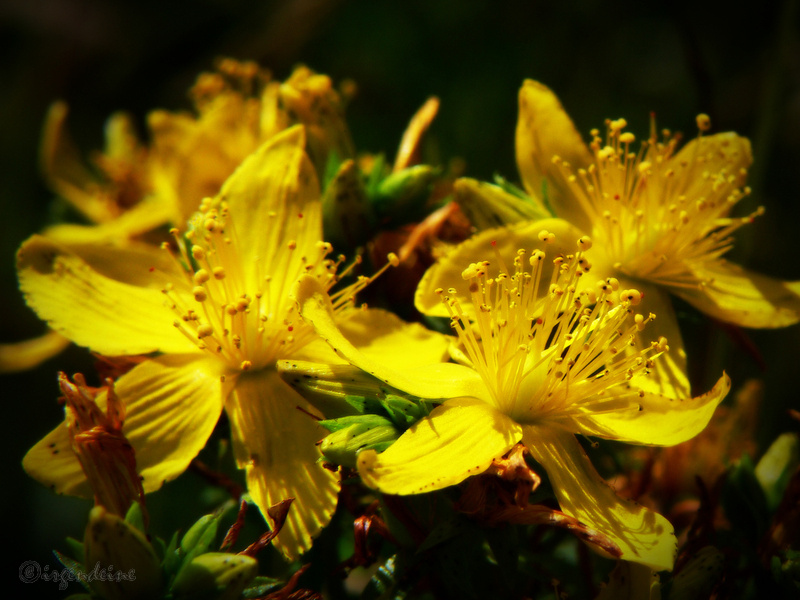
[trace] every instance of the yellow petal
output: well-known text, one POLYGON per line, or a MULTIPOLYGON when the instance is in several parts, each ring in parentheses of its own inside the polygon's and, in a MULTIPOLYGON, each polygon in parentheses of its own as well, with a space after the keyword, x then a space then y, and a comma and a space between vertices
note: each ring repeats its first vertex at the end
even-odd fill
MULTIPOLYGON (((216 424, 222 409, 223 389, 216 361, 198 360, 196 356, 165 356, 142 363, 116 381, 115 390, 126 407, 126 415, 122 431, 135 450, 137 469, 143 479, 143 487, 147 493, 159 488, 163 483, 180 475, 205 444, 216 424)), ((23 459, 23 467, 34 478, 61 494, 87 496, 91 494, 84 475, 72 449, 66 424, 62 423, 33 447, 23 459)), ((105 411, 105 393, 97 397, 97 404, 105 411)))
POLYGON ((540 198, 542 191, 542 183, 546 180, 549 199, 557 214, 583 228, 589 230, 590 224, 577 201, 570 200, 571 194, 560 176, 553 176, 556 171, 551 159, 556 155, 576 168, 587 168, 592 160, 591 154, 557 97, 548 87, 536 81, 526 79, 519 93, 519 113, 516 131, 516 157, 521 178, 529 195, 540 198))
POLYGON ((694 275, 708 283, 696 290, 677 288, 672 291, 703 312, 719 320, 750 328, 776 328, 792 325, 800 321, 800 281, 790 282, 780 280, 759 274, 724 260, 719 260, 694 267, 692 271, 694 275))
POLYGON ((175 211, 173 206, 160 197, 154 196, 149 196, 112 220, 93 226, 87 226, 71 224, 62 224, 47 228, 42 235, 66 244, 99 244, 123 241, 150 231, 164 224, 175 220, 175 211))
POLYGON ((622 551, 621 559, 645 565, 657 571, 672 569, 677 550, 677 541, 671 524, 662 516, 631 501, 620 498, 596 471, 585 452, 572 434, 552 428, 539 426, 525 426, 523 441, 534 457, 545 469, 551 482, 562 511, 604 534, 617 544, 622 551))
POLYGON ((710 195, 720 198, 726 197, 733 188, 742 187, 745 183, 747 170, 753 161, 750 140, 732 132, 724 132, 717 134, 695 138, 689 142, 670 160, 670 165, 676 170, 674 195, 684 195, 690 198, 704 197, 710 200, 710 195), (719 175, 724 174, 728 184, 719 187, 719 175), (717 185, 712 189, 712 185, 715 181, 717 185))
MULTIPOLYGON (((164 296, 159 290, 131 285, 103 276, 67 248, 40 236, 34 236, 23 244, 18 253, 18 271, 20 286, 30 307, 56 331, 79 345, 108 356, 144 354, 155 352, 189 352, 197 348, 179 333, 172 324, 175 320, 175 313, 166 306, 164 296)), ((129 278, 155 278, 146 254, 134 260, 132 254, 107 246, 106 251, 107 265, 124 264, 129 271, 129 278), (114 259, 118 254, 120 261, 114 259)))
POLYGON ((231 424, 235 454, 239 467, 245 469, 249 493, 266 519, 270 507, 289 498, 294 498, 285 525, 274 542, 287 558, 294 559, 311 547, 312 540, 330 520, 335 509, 339 485, 337 476, 323 467, 318 461, 322 457, 315 444, 327 434, 308 413, 318 414, 311 405, 280 379, 276 370, 266 370, 239 376, 234 391, 229 397, 226 408, 231 424))
POLYGON ((310 276, 305 276, 294 286, 293 295, 299 304, 301 314, 305 320, 311 323, 320 337, 327 341, 340 357, 385 382, 401 390, 423 398, 451 398, 467 396, 479 398, 489 403, 493 402, 488 390, 478 374, 473 369, 450 363, 441 363, 415 367, 413 373, 409 374, 370 356, 358 350, 344 335, 335 322, 331 303, 328 295, 318 280, 310 276))
POLYGON ((50 106, 44 125, 40 149, 40 160, 43 172, 52 190, 61 197, 68 201, 91 221, 97 223, 109 221, 115 216, 109 209, 109 205, 103 200, 103 196, 99 193, 100 182, 89 170, 81 159, 79 153, 67 131, 65 126, 68 109, 64 102, 55 102, 50 106))
MULTIPOLYGON (((506 227, 484 230, 458 245, 428 269, 419 284, 415 296, 415 305, 420 312, 427 315, 449 317, 447 310, 435 290, 439 288, 446 290, 452 287, 457 290, 456 296, 463 307, 471 311, 471 296, 468 291, 468 284, 462 277, 462 273, 470 264, 488 260, 491 264, 488 275, 493 278, 499 271, 496 254, 500 255, 513 272, 513 260, 518 249, 525 249, 529 254, 532 249, 543 249, 552 260, 558 253, 572 252, 576 251, 576 242, 584 233, 563 219, 545 219, 540 221, 526 222, 506 227), (548 244, 539 240, 538 235, 543 229, 555 234, 555 241, 548 244)), ((592 280, 601 276, 593 267, 592 280)), ((549 283, 549 274, 545 274, 543 278, 549 283)))
POLYGON ((219 197, 227 202, 236 227, 237 246, 242 254, 244 265, 260 261, 261 273, 254 269, 249 273, 254 289, 260 289, 265 273, 270 272, 274 277, 281 276, 293 281, 303 272, 303 258, 315 259, 319 252, 316 245, 322 238, 322 223, 320 189, 313 166, 304 151, 305 137, 304 128, 297 126, 284 131, 272 138, 244 160, 237 170, 224 182, 219 197), (290 253, 286 248, 290 242, 296 243, 296 250, 290 253))
POLYGON ((628 411, 618 411, 587 415, 576 420, 582 427, 581 433, 616 440, 645 445, 671 446, 693 438, 705 428, 719 403, 725 398, 730 389, 731 383, 727 373, 723 375, 709 392, 695 398, 687 397, 674 398, 651 392, 645 392, 640 396, 635 384, 639 377, 628 387, 614 388, 606 392, 609 398, 628 400, 633 408, 628 411))
POLYGON ((661 336, 668 340, 669 351, 656 358, 655 365, 648 376, 635 377, 634 383, 635 387, 653 393, 662 394, 670 398, 690 398, 691 388, 687 375, 687 358, 677 318, 668 293, 662 288, 647 284, 639 280, 627 280, 620 278, 620 289, 634 288, 642 293, 642 302, 638 308, 643 315, 654 314, 656 318, 648 323, 641 335, 636 337, 636 348, 641 349, 649 346, 651 341, 658 341, 661 336))
POLYGON ((395 370, 399 370, 438 363, 447 360, 448 348, 452 338, 430 330, 418 323, 407 323, 392 313, 381 309, 369 309, 365 310, 350 311, 337 320, 340 329, 347 339, 363 353, 376 361, 382 361, 392 365, 395 370))
POLYGON ((15 343, 0 344, 0 373, 6 373, 24 371, 35 367, 50 358, 58 354, 68 346, 71 341, 54 331, 49 331, 39 337, 15 343))
POLYGON ((486 470, 494 459, 500 457, 521 439, 522 428, 493 407, 473 398, 462 398, 448 401, 435 409, 431 414, 411 427, 388 449, 380 455, 371 450, 358 454, 358 470, 365 484, 386 493, 406 495, 427 492, 457 484, 471 475, 479 474, 486 470))

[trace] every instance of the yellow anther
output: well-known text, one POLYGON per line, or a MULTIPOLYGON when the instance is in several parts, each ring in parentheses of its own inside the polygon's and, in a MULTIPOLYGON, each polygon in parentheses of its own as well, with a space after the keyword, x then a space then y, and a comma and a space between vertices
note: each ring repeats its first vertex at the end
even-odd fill
POLYGON ((637 169, 640 175, 644 174, 651 168, 652 164, 651 162, 647 161, 643 161, 638 165, 637 169))
POLYGON ((213 327, 208 324, 203 324, 197 327, 197 335, 198 339, 202 339, 206 337, 211 336, 214 332, 213 327))
POLYGON ((287 248, 290 250, 295 250, 297 246, 297 242, 293 240, 292 240, 287 243, 287 248))
POLYGON ((391 252, 387 255, 387 257, 388 261, 391 266, 395 267, 399 266, 400 262, 399 258, 395 253, 391 252))
POLYGON ((629 132, 624 132, 626 133, 622 133, 619 137, 619 141, 622 143, 627 144, 634 142, 635 138, 634 134, 629 132))
POLYGON ((702 113, 697 115, 696 120, 698 128, 702 133, 709 130, 711 126, 710 118, 706 113, 702 113))
POLYGON ((191 248, 191 254, 195 260, 202 260, 205 256, 205 252, 202 247, 194 244, 191 248))
POLYGON ((605 160, 609 158, 614 155, 615 155, 615 151, 613 147, 609 146, 606 146, 598 151, 598 158, 601 160, 605 160))
POLYGON ((207 294, 204 288, 200 286, 197 286, 193 288, 192 292, 196 301, 201 303, 207 299, 207 294))
POLYGON ((241 370, 246 371, 252 368, 252 362, 248 360, 245 360, 240 363, 240 368, 241 370))
POLYGON ((578 247, 581 251, 585 251, 589 250, 592 246, 592 239, 588 236, 583 236, 578 239, 577 243, 578 247))
POLYGON ((613 131, 619 131, 626 127, 627 123, 626 119, 620 118, 621 119, 614 120, 609 123, 609 128, 613 131))
POLYGON ((206 218, 204 221, 203 225, 206 230, 212 233, 215 229, 217 224, 215 219, 211 218, 206 218))
POLYGON ((208 272, 204 269, 200 269, 194 273, 194 277, 193 277, 196 284, 201 285, 209 280, 210 276, 208 272))
POLYGON ((632 305, 638 305, 640 302, 642 297, 641 293, 637 290, 633 289, 625 290, 620 292, 620 296, 621 300, 628 301, 632 305))
POLYGON ((555 234, 551 233, 546 230, 543 230, 538 233, 538 240, 548 243, 552 243, 555 239, 555 234))
POLYGON ((221 267, 215 267, 212 271, 213 275, 215 279, 220 280, 224 279, 226 275, 224 269, 221 267))

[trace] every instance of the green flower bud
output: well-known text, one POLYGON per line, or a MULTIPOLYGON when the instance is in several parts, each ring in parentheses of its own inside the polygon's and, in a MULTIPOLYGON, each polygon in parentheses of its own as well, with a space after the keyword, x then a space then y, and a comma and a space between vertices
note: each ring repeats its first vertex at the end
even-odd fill
POLYGON ((670 590, 669 600, 699 600, 708 598, 722 575, 725 557, 719 550, 712 546, 705 546, 695 554, 674 578, 670 590))
POLYGON ((237 554, 214 552, 209 552, 195 557, 186 567, 182 569, 172 586, 171 591, 175 599, 234 600, 240 597, 242 592, 258 573, 258 562, 250 556, 237 554))
POLYGON ((326 240, 332 243, 333 248, 341 251, 359 246, 369 239, 376 221, 358 168, 353 160, 347 160, 342 163, 325 189, 322 200, 323 226, 326 240))
POLYGON ((397 226, 419 219, 423 214, 423 208, 429 199, 431 186, 439 175, 440 169, 425 164, 412 166, 387 176, 376 186, 375 193, 371 197, 373 208, 379 221, 397 226))
MULTIPOLYGON (((350 468, 355 468, 357 455, 361 450, 368 449, 382 451, 398 439, 402 432, 396 428, 388 419, 374 415, 366 415, 362 417, 349 417, 353 419, 363 419, 338 429, 323 439, 320 445, 320 450, 325 458, 330 462, 350 468)), ((325 427, 324 421, 320 423, 325 427)))
POLYGON ((120 517, 108 511, 103 506, 96 506, 91 510, 84 538, 85 571, 83 574, 93 594, 107 600, 124 600, 147 599, 160 597, 163 589, 163 581, 159 558, 151 545, 143 533, 120 517))

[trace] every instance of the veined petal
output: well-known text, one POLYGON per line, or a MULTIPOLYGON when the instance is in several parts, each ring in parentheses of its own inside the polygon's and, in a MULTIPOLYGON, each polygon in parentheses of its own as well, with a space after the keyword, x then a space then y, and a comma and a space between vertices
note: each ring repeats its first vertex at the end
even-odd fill
POLYGON ((394 369, 399 370, 447 361, 448 347, 453 338, 430 330, 418 323, 407 323, 392 313, 381 309, 347 311, 337 322, 341 331, 349 341, 368 357, 391 364, 394 369))
POLYGON ((322 222, 320 192, 315 170, 304 150, 306 136, 303 127, 297 126, 286 130, 272 138, 244 160, 237 170, 224 182, 219 198, 227 202, 236 224, 237 247, 242 254, 242 262, 248 265, 260 260, 261 272, 248 273, 256 290, 263 284, 262 278, 269 273, 294 280, 303 272, 302 258, 314 259, 320 253, 316 245, 322 238, 322 222), (291 242, 296 243, 296 250, 288 253, 286 246, 291 242))
POLYGON ((689 440, 701 432, 707 425, 718 405, 726 396, 730 389, 731 383, 727 373, 723 375, 709 392, 695 398, 687 397, 674 398, 663 394, 645 392, 642 396, 635 386, 642 378, 635 378, 631 386, 614 388, 606 391, 609 399, 629 400, 631 410, 590 414, 576 419, 583 434, 644 445, 670 446, 689 440))
POLYGON ((319 415, 308 402, 282 381, 276 370, 264 370, 240 375, 225 406, 231 423, 235 454, 239 467, 245 469, 249 493, 266 519, 270 507, 289 498, 294 498, 285 523, 274 543, 288 559, 294 559, 311 547, 312 540, 330 520, 336 507, 339 485, 337 476, 326 469, 318 462, 321 456, 316 445, 327 433, 308 413, 319 415))
MULTIPOLYGON (((143 362, 115 382, 115 391, 127 409, 122 432, 135 449, 137 469, 142 477, 145 492, 151 492, 159 488, 163 483, 180 475, 205 444, 216 424, 222 409, 223 386, 217 361, 201 360, 195 355, 170 355, 143 362)), ((79 463, 72 449, 67 425, 63 422, 33 447, 23 459, 23 467, 34 478, 61 494, 88 496, 91 492, 79 463)), ((97 397, 98 406, 104 410, 107 396, 103 393, 97 397)))
POLYGON ((479 398, 488 403, 493 402, 489 391, 476 371, 470 368, 450 363, 441 363, 415 367, 412 376, 358 350, 344 335, 336 324, 329 296, 316 278, 305 275, 294 287, 293 294, 300 307, 300 312, 304 319, 312 324, 318 335, 328 342, 340 357, 392 386, 409 393, 424 398, 451 398, 468 396, 479 398))
POLYGON ((672 569, 677 551, 677 541, 671 524, 662 516, 631 501, 618 497, 612 488, 601 478, 575 437, 570 433, 545 426, 525 426, 523 441, 534 457, 545 469, 551 482, 562 511, 603 533, 619 546, 622 551, 621 559, 646 565, 658 571, 672 569))
POLYGON ((473 398, 461 398, 448 401, 435 409, 431 414, 411 427, 388 449, 380 454, 370 451, 362 451, 358 457, 358 469, 364 483, 385 493, 406 495, 428 492, 459 483, 471 475, 479 474, 486 470, 494 459, 501 456, 520 440, 523 428, 493 407, 473 398))
POLYGON ((725 132, 696 138, 688 142, 670 161, 670 165, 674 165, 683 185, 675 189, 673 193, 684 195, 691 199, 707 197, 714 181, 719 181, 718 176, 724 173, 728 182, 727 186, 716 187, 714 191, 721 197, 726 196, 732 188, 740 187, 745 184, 747 170, 753 161, 750 140, 733 132, 725 132), (689 172, 683 172, 687 167, 689 172))
MULTIPOLYGON (((132 285, 109 278, 92 269, 84 260, 67 248, 40 236, 34 236, 23 244, 18 253, 18 271, 20 286, 30 307, 56 331, 78 344, 101 354, 110 356, 144 354, 158 351, 184 353, 196 350, 195 346, 178 332, 173 325, 176 316, 165 303, 165 297, 159 290, 132 285)), ((129 261, 124 265, 138 278, 146 278, 152 264, 144 260, 132 260, 132 255, 113 247, 106 247, 107 265, 115 264, 114 256, 121 251, 119 258, 129 261)))
POLYGON ((558 253, 575 252, 577 239, 584 235, 582 231, 565 220, 553 218, 521 223, 511 226, 484 230, 458 245, 428 269, 419 284, 415 296, 415 305, 420 312, 427 315, 448 317, 449 313, 434 290, 441 288, 446 290, 453 287, 458 291, 455 296, 464 308, 471 311, 471 297, 468 291, 469 284, 463 280, 462 273, 470 264, 488 260, 492 264, 489 269, 489 276, 493 277, 500 271, 496 261, 495 250, 508 264, 512 263, 518 249, 524 249, 529 252, 534 249, 544 249, 550 257, 555 257, 558 253), (555 234, 555 241, 550 243, 543 242, 537 237, 543 229, 555 234))
POLYGON ((24 371, 33 368, 64 350, 71 343, 68 339, 53 331, 48 331, 44 334, 36 338, 15 343, 0 344, 0 373, 6 373, 24 371))
POLYGON ((549 199, 557 214, 583 228, 589 230, 591 225, 577 202, 568 202, 570 191, 560 186, 561 178, 552 176, 554 168, 552 160, 556 155, 576 168, 585 168, 593 161, 589 150, 555 94, 546 86, 536 81, 526 79, 519 93, 519 113, 516 132, 516 154, 519 173, 527 192, 534 197, 541 197, 543 181, 547 181, 549 199))
POLYGON ((719 320, 750 328, 775 328, 788 326, 800 322, 800 281, 788 282, 759 274, 724 260, 720 260, 692 267, 692 273, 706 283, 697 289, 678 288, 671 290, 701 311, 719 320))
POLYGON ((107 221, 97 225, 88 226, 71 224, 62 224, 47 228, 43 233, 45 236, 65 244, 100 244, 116 242, 120 240, 127 240, 132 237, 152 230, 175 219, 175 208, 171 203, 158 196, 149 196, 144 199, 112 220, 107 221))

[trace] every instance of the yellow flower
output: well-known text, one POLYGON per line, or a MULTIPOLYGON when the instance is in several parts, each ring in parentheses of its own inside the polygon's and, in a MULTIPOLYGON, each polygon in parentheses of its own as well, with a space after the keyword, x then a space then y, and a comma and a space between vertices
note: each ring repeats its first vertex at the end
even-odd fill
MULTIPOLYGON (((296 499, 276 544, 290 558, 306 550, 335 509, 338 486, 337 477, 317 464, 320 454, 314 443, 326 435, 311 416, 320 414, 281 380, 274 366, 278 359, 293 357, 325 362, 338 359, 299 318, 287 295, 293 283, 304 273, 315 278, 327 290, 339 280, 336 270, 341 261, 329 260, 330 245, 322 242, 320 191, 313 167, 304 151, 305 137, 303 127, 294 127, 276 136, 251 155, 225 183, 217 199, 203 202, 202 211, 191 220, 186 243, 175 233, 179 255, 157 248, 135 255, 115 247, 107 247, 103 256, 89 260, 40 235, 24 243, 18 255, 19 282, 29 305, 59 333, 101 355, 122 356, 158 353, 115 381, 115 391, 128 408, 122 432, 134 448, 146 493, 180 474, 205 445, 224 407, 230 422, 237 464, 246 471, 248 490, 266 518, 270 507, 290 497, 296 499), (129 271, 128 284, 107 275, 109 264, 129 271)), ((361 277, 356 284, 333 295, 338 318, 354 342, 377 354, 394 350, 405 354, 409 363, 443 359, 447 342, 419 327, 408 326, 383 310, 351 310, 353 293, 369 281, 361 277)), ((63 494, 87 494, 86 480, 70 448, 67 427, 62 425, 45 437, 25 457, 24 466, 31 475, 63 494)))
MULTIPOLYGON (((320 284, 310 276, 300 280, 295 291, 302 314, 343 358, 393 387, 424 398, 445 400, 430 416, 415 424, 382 455, 366 450, 359 455, 358 469, 366 484, 388 494, 414 494, 440 489, 482 472, 521 440, 548 474, 562 510, 610 538, 621 549, 621 558, 660 570, 672 568, 677 545, 671 524, 661 516, 620 497, 600 477, 576 438, 576 434, 650 445, 673 445, 691 438, 702 430, 731 385, 725 374, 708 394, 692 399, 670 398, 641 388, 654 359, 668 348, 664 338, 632 353, 628 349, 654 315, 631 315, 642 294, 635 290, 619 290, 616 279, 600 280, 596 288, 578 291, 578 281, 589 279, 588 238, 583 237, 576 253, 558 256, 547 293, 540 293, 546 257, 541 250, 506 253, 496 250, 492 264, 484 258, 493 252, 488 241, 483 248, 484 259, 472 263, 461 272, 459 288, 437 289, 441 304, 448 312, 460 345, 450 353, 460 364, 446 363, 417 368, 411 374, 366 356, 347 341, 335 324, 333 308, 320 284)), ((552 235, 542 231, 542 238, 552 239, 552 235)))
MULTIPOLYGON (((305 123, 317 173, 323 173, 330 152, 344 159, 355 154, 344 116, 343 102, 327 75, 317 74, 303 66, 297 67, 286 82, 271 81, 269 74, 253 63, 226 59, 219 62, 217 72, 201 74, 190 91, 196 115, 156 110, 148 114, 149 146, 139 142, 130 116, 117 112, 107 120, 105 151, 93 153, 91 168, 83 163, 66 129, 67 106, 62 102, 53 103, 46 118, 40 152, 43 172, 51 189, 94 225, 62 224, 47 228, 43 233, 82 255, 103 253, 106 244, 126 245, 131 252, 138 252, 143 243, 135 238, 165 224, 184 224, 203 198, 216 195, 223 183, 247 156, 276 134, 297 123, 305 123)), ((29 369, 61 351, 69 341, 50 331, 41 337, 16 344, 0 344, 0 373, 29 369)), ((127 269, 115 269, 114 277, 129 283, 127 269)))
POLYGON ((749 140, 731 132, 704 136, 710 125, 707 115, 698 115, 699 136, 679 149, 679 137, 665 130, 659 136, 653 124, 650 136, 637 151, 634 135, 625 131, 625 119, 607 120, 605 133, 593 129, 591 143, 586 146, 554 93, 539 82, 527 80, 519 92, 519 115, 516 133, 516 153, 520 176, 529 195, 537 198, 546 184, 548 198, 559 219, 543 221, 527 230, 530 237, 544 227, 566 241, 588 233, 599 248, 593 259, 595 276, 618 278, 623 287, 636 287, 646 296, 649 308, 660 317, 653 325, 655 335, 667 336, 673 349, 663 370, 667 388, 686 394, 686 356, 669 294, 676 295, 716 319, 746 327, 767 328, 787 326, 800 321, 800 282, 784 282, 749 271, 722 258, 732 245, 731 234, 764 210, 740 218, 728 216, 737 202, 751 191, 744 184, 752 158, 749 140))

